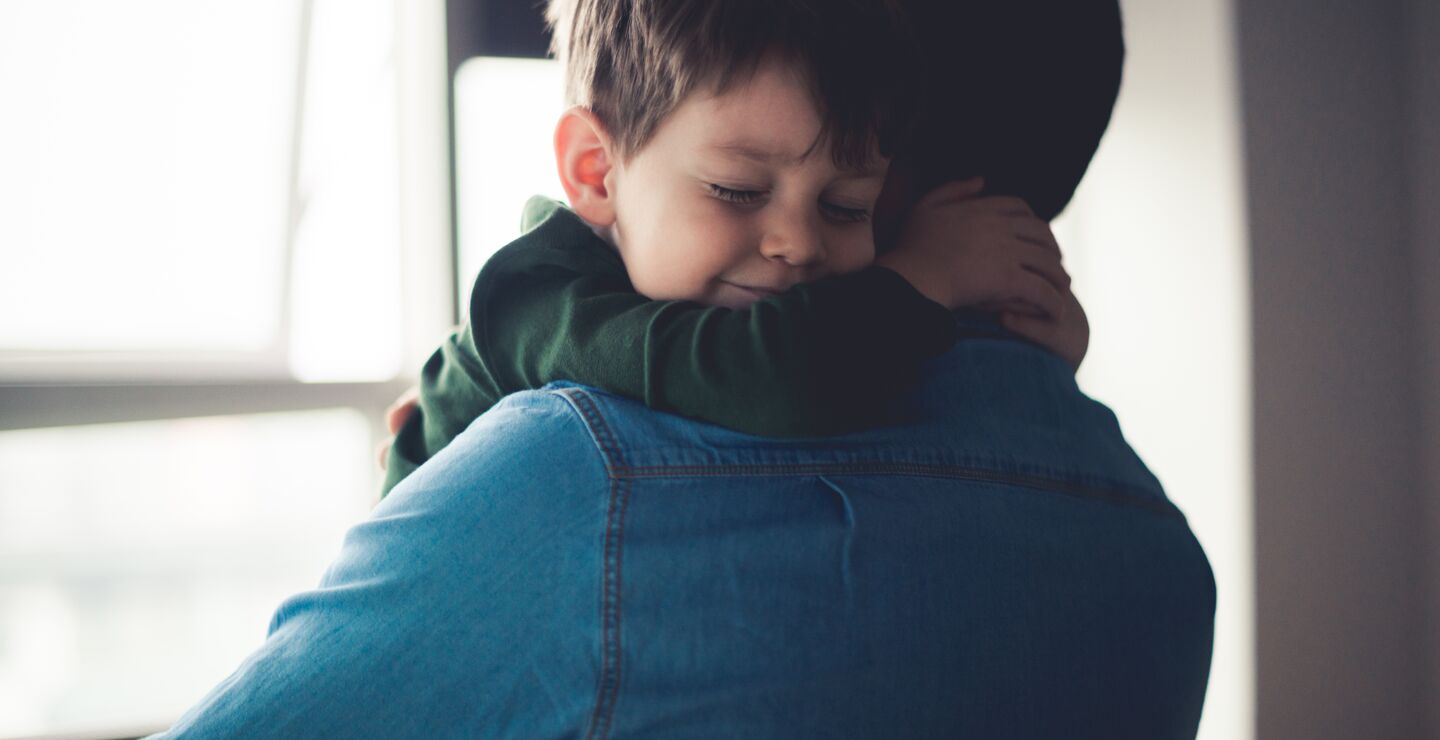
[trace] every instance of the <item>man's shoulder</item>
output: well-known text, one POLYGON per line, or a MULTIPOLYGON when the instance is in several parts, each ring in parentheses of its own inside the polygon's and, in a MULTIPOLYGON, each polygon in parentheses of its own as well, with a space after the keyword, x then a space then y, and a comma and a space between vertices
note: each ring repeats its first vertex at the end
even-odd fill
POLYGON ((579 414, 613 475, 635 476, 798 475, 855 473, 869 475, 983 475, 1028 486, 1106 492, 1102 498, 1139 501, 1171 510, 1160 483, 1126 441, 1113 412, 1080 391, 1067 365, 1038 348, 1014 341, 976 337, 959 343, 951 352, 926 368, 920 384, 895 405, 890 423, 849 434, 814 438, 758 437, 686 417, 653 410, 632 399, 581 386, 552 386, 579 414))
POLYGON ((574 384, 556 383, 537 390, 522 391, 506 396, 492 408, 475 420, 452 444, 465 445, 482 445, 494 449, 501 445, 505 450, 530 447, 540 440, 583 433, 586 428, 583 418, 563 391, 574 384))
MULTIPOLYGON (((642 402, 595 387, 559 380, 539 389, 510 394, 480 417, 436 457, 438 469, 451 464, 502 464, 533 469, 563 448, 571 456, 583 455, 596 459, 606 475, 628 475, 637 471, 666 469, 678 473, 761 465, 787 466, 821 461, 835 463, 873 458, 878 439, 888 435, 884 429, 857 434, 811 438, 775 438, 754 436, 711 423, 650 408, 642 402)), ((567 474, 576 461, 561 457, 546 474, 567 474)), ((897 436, 888 447, 904 450, 903 439, 897 436)))
POLYGON ((650 408, 640 401, 596 388, 570 383, 558 383, 547 386, 546 391, 557 395, 573 408, 604 458, 610 474, 624 477, 641 476, 788 475, 817 470, 883 470, 898 464, 936 461, 942 450, 915 435, 913 425, 900 423, 844 434, 819 437, 770 437, 753 435, 701 420, 650 408))
POLYGON ((525 391, 509 395, 476 419, 428 462, 396 487, 397 494, 403 487, 430 490, 474 487, 478 485, 529 488, 544 480, 567 485, 603 480, 606 474, 604 459, 589 426, 575 404, 554 386, 539 390, 525 391), (536 475, 537 470, 547 471, 545 476, 536 475))

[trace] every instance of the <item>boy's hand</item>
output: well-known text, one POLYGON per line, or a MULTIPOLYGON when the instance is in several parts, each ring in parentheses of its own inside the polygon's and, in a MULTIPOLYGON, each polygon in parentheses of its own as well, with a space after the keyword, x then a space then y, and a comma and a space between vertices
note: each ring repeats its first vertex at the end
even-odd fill
POLYGON ((926 297, 949 308, 1008 303, 1030 306, 1033 313, 1057 322, 1063 320, 1072 301, 1067 296, 1071 279, 1061 265, 1060 250, 1050 229, 1021 199, 1001 196, 977 197, 984 185, 982 177, 947 184, 928 193, 911 211, 895 248, 877 258, 875 264, 896 271, 926 297))
POLYGON ((377 449, 377 458, 379 465, 383 471, 387 468, 389 450, 393 445, 395 437, 418 406, 419 388, 411 388, 401 395, 385 412, 386 427, 390 435, 377 449))
POLYGON ((1067 309, 1063 317, 1057 320, 1049 317, 1029 315, 1013 310, 1002 310, 999 315, 1002 326, 1044 347, 1064 359, 1077 372, 1087 352, 1090 333, 1087 315, 1072 291, 1066 290, 1067 309))

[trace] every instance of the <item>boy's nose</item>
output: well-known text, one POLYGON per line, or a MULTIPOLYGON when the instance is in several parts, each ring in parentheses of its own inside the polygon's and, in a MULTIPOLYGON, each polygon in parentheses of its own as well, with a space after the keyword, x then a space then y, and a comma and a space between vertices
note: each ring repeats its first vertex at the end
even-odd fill
POLYGON ((797 267, 815 266, 825 258, 825 250, 819 229, 805 219, 789 219, 776 225, 767 231, 761 242, 761 254, 767 258, 784 261, 789 265, 797 267))

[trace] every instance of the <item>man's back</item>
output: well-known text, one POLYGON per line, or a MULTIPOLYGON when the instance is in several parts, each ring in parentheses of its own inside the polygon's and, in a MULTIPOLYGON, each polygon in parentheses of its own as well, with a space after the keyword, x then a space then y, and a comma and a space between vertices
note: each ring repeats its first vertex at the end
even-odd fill
POLYGON ((894 427, 824 441, 764 440, 654 412, 621 398, 575 386, 510 396, 404 483, 352 534, 321 588, 285 602, 265 646, 176 727, 198 734, 579 737, 806 737, 1147 738, 1194 737, 1210 662, 1215 591, 1209 564, 1182 517, 1123 440, 1111 412, 1080 394, 1062 361, 1011 340, 970 339, 936 363, 894 427))

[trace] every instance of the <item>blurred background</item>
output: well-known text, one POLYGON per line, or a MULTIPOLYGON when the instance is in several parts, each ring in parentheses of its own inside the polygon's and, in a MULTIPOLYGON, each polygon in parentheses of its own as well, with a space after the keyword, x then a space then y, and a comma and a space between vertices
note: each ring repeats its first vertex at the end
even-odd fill
MULTIPOLYGON (((455 321, 480 264, 518 231, 519 207, 531 193, 558 195, 548 141, 562 94, 538 12, 525 0, 0 0, 0 736, 122 737, 165 727, 262 641, 272 611, 287 594, 315 585, 349 525, 365 517, 377 496, 382 414, 455 321)), ((1080 385, 1116 411, 1127 434, 1189 519, 1212 561, 1219 590, 1215 657, 1201 736, 1207 740, 1262 738, 1440 738, 1440 268, 1440 4, 1432 0, 1123 0, 1130 56, 1114 122, 1075 201, 1055 225, 1094 331, 1080 385)))

